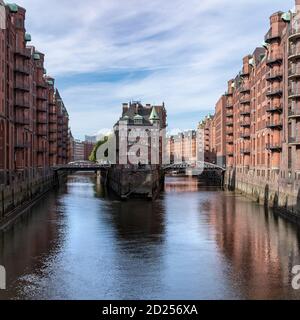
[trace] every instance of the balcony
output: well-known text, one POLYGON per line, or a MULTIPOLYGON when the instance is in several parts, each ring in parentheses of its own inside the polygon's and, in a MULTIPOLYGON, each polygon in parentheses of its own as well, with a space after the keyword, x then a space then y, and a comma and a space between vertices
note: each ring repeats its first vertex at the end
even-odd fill
POLYGON ((42 91, 38 91, 37 94, 36 98, 39 100, 43 101, 47 101, 48 100, 48 96, 46 91, 44 90, 42 91))
POLYGON ((42 113, 43 112, 47 112, 47 107, 44 103, 43 105, 38 105, 37 107, 37 111, 42 113))
POLYGON ((240 98, 240 102, 239 100, 240 104, 250 104, 251 100, 250 97, 243 97, 245 98, 240 98))
POLYGON ((270 71, 267 75, 266 80, 270 82, 272 81, 281 80, 282 80, 283 76, 283 74, 281 70, 277 70, 273 71, 274 70, 270 71))
POLYGON ((294 67, 289 68, 288 72, 288 76, 289 80, 291 80, 295 79, 300 78, 300 65, 299 67, 297 66, 296 66, 294 67))
POLYGON ((242 85, 244 86, 240 87, 240 91, 241 93, 245 93, 250 92, 251 88, 249 84, 245 84, 247 85, 242 85))
POLYGON ((31 52, 29 48, 27 48, 17 47, 15 53, 15 54, 27 59, 30 59, 31 57, 31 52))
POLYGON ((248 121, 242 121, 240 124, 241 127, 250 127, 251 125, 251 124, 250 120, 246 120, 248 121))
POLYGON ((36 136, 46 136, 47 134, 47 130, 45 129, 38 129, 36 134, 38 135, 36 136))
POLYGON ((24 91, 24 92, 28 92, 30 91, 30 87, 28 83, 20 82, 22 81, 17 81, 14 86, 15 90, 24 91))
POLYGON ((36 83, 36 85, 38 88, 47 89, 47 85, 45 81, 43 80, 38 80, 36 83))
POLYGON ((234 95, 233 94, 233 92, 226 91, 224 95, 227 97, 234 95))
POLYGON ((229 127, 233 127, 233 122, 234 121, 230 120, 226 122, 226 126, 229 127))
POLYGON ((47 150, 48 149, 44 146, 38 146, 36 151, 39 153, 45 153, 47 150))
POLYGON ((291 49, 290 47, 288 59, 291 61, 292 61, 296 60, 300 58, 300 48, 298 47, 292 47, 291 49))
MULTIPOLYGON (((55 134, 50 134, 49 138, 49 142, 51 142, 52 143, 57 141, 57 135, 55 134)), ((49 131, 50 133, 50 130, 49 131)))
POLYGON ((288 91, 288 98, 291 99, 299 99, 300 97, 300 87, 296 88, 290 88, 288 91))
POLYGON ((272 87, 274 88, 269 88, 266 93, 266 96, 269 97, 274 97, 276 96, 281 97, 283 93, 283 89, 280 87, 272 87))
POLYGON ((278 54, 274 54, 268 57, 266 63, 269 66, 271 66, 275 64, 281 64, 283 60, 283 54, 281 53, 276 53, 278 54))
POLYGON ((15 144, 15 149, 22 149, 29 148, 30 144, 26 142, 22 141, 17 141, 15 144))
POLYGON ((233 134, 233 128, 228 128, 226 131, 227 135, 232 136, 233 134))
POLYGON ((24 115, 16 115, 15 122, 16 124, 26 126, 24 125, 29 125, 30 123, 29 117, 24 115))
POLYGON ((293 42, 300 38, 300 28, 298 27, 294 28, 291 28, 289 31, 289 40, 293 42))
POLYGON ((266 149, 271 151, 273 152, 277 152, 282 150, 282 144, 280 142, 276 143, 273 142, 266 144, 266 149))
POLYGON ((27 109, 30 108, 30 104, 28 100, 20 99, 22 98, 17 98, 15 101, 15 107, 23 108, 27 109))
POLYGON ((245 109, 241 111, 240 114, 242 116, 250 116, 251 112, 250 113, 250 109, 245 109))
POLYGON ((243 133, 239 136, 243 139, 250 139, 250 133, 243 133))
POLYGON ((296 146, 300 145, 300 137, 289 137, 289 141, 288 139, 290 145, 296 145, 296 146))
POLYGON ((281 104, 275 105, 275 104, 273 105, 269 105, 266 111, 270 113, 275 113, 277 112, 282 113, 283 109, 283 105, 281 104))
POLYGON ((274 121, 276 120, 270 120, 269 122, 268 120, 266 127, 270 129, 277 129, 281 130, 282 128, 282 121, 280 120, 274 121))
POLYGON ((232 135, 231 137, 227 137, 226 140, 227 144, 233 144, 234 141, 232 135))
POLYGON ((246 148, 241 149, 241 153, 245 155, 252 153, 251 152, 250 148, 248 147, 246 148))
POLYGON ((52 133, 57 133, 57 128, 52 128, 54 127, 51 128, 50 126, 49 131, 50 135, 52 133))
POLYGON ((14 70, 16 73, 20 73, 23 74, 28 75, 30 74, 30 70, 28 66, 20 65, 22 64, 17 64, 14 69, 14 70))
POLYGON ((226 113, 226 117, 231 118, 229 117, 233 117, 233 111, 227 111, 226 113))
POLYGON ((57 153, 57 149, 55 148, 50 148, 49 151, 49 155, 55 155, 57 153))
POLYGON ((48 122, 46 118, 39 118, 38 116, 37 121, 37 123, 40 124, 47 124, 48 122))
POLYGON ((288 117, 291 118, 299 118, 300 116, 300 108, 299 106, 297 107, 293 107, 295 108, 290 107, 288 111, 288 117))
POLYGON ((250 73, 250 71, 248 70, 242 70, 239 75, 241 75, 239 76, 243 78, 244 77, 248 77, 250 73))
POLYGON ((267 43, 271 43, 272 41, 276 41, 280 40, 281 36, 279 32, 278 31, 276 32, 271 29, 270 29, 266 35, 265 36, 265 42, 267 43))

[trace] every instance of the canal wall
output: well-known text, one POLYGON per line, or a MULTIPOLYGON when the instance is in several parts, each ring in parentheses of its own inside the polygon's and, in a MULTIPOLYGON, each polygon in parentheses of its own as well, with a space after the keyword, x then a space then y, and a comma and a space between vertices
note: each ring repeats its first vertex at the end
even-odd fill
POLYGON ((226 188, 233 191, 240 192, 255 201, 261 204, 274 209, 282 215, 297 222, 300 222, 300 184, 294 179, 282 179, 278 176, 268 177, 256 177, 250 170, 247 172, 239 173, 234 169, 230 169, 225 172, 224 184, 226 188))
POLYGON ((110 168, 106 171, 101 172, 102 182, 107 185, 107 187, 114 191, 117 195, 123 199, 134 198, 140 198, 155 199, 164 186, 164 174, 159 166, 129 166, 115 165, 110 168))
POLYGON ((0 185, 0 230, 4 228, 12 222, 18 216, 25 210, 35 203, 42 196, 49 191, 55 186, 59 184, 64 178, 65 174, 61 173, 56 173, 53 171, 48 171, 45 175, 41 174, 32 179, 27 179, 27 181, 16 181, 8 186, 0 185))

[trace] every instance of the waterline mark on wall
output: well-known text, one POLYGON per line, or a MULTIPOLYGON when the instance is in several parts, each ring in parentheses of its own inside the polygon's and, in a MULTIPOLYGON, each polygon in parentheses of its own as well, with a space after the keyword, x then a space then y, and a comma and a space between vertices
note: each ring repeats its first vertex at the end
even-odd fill
POLYGON ((0 290, 6 290, 6 272, 5 267, 0 265, 0 290))

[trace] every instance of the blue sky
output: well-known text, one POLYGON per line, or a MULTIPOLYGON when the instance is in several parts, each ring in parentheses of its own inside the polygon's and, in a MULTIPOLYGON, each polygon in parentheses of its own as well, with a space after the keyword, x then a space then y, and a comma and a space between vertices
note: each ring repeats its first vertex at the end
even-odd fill
POLYGON ((260 46, 269 27, 269 16, 278 10, 287 11, 293 8, 295 0, 120 0, 20 0, 16 2, 27 9, 26 28, 32 36, 32 44, 46 54, 46 67, 49 75, 53 76, 69 111, 72 131, 75 137, 83 138, 85 134, 93 134, 104 128, 110 128, 120 116, 121 104, 130 100, 140 100, 145 103, 153 103, 158 104, 164 101, 168 112, 169 129, 184 129, 195 128, 198 122, 209 112, 213 112, 215 103, 226 88, 227 80, 235 76, 241 68, 242 57, 252 52, 256 46, 260 46))

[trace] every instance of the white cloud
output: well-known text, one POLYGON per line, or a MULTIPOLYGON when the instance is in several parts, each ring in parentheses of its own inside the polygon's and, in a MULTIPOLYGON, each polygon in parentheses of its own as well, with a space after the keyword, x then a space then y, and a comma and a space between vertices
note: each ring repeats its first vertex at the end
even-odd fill
MULTIPOLYGON (((33 41, 41 51, 46 52, 47 69, 53 76, 58 77, 64 86, 61 92, 70 113, 72 126, 75 136, 87 134, 112 125, 119 117, 121 110, 121 103, 130 99, 138 99, 152 103, 166 102, 170 127, 180 127, 180 119, 187 113, 206 110, 212 109, 219 96, 225 89, 227 80, 235 75, 240 69, 242 56, 253 51, 255 47, 260 45, 268 28, 268 16, 279 9, 286 10, 293 6, 293 0, 283 2, 279 0, 190 0, 186 1, 180 0, 87 0, 83 1, 55 0, 50 1, 32 0, 19 0, 19 4, 27 8, 27 26, 33 37, 33 41), (146 69, 147 77, 129 77, 124 79, 105 82, 85 76, 89 73, 104 74, 123 72, 134 72, 146 69), (73 84, 64 84, 64 76, 74 77, 73 84), (84 81, 76 82, 81 74, 85 74, 84 81)), ((195 127, 200 119, 194 119, 195 127)))

